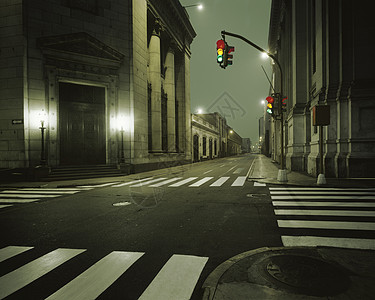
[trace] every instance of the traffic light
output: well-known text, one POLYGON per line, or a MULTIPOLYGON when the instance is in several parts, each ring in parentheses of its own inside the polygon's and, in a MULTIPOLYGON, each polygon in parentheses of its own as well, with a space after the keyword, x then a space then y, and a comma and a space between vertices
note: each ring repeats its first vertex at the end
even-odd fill
POLYGON ((285 97, 282 101, 282 111, 286 111, 287 104, 286 101, 288 98, 289 97, 285 97))
POLYGON ((232 46, 227 46, 229 45, 225 42, 224 58, 224 62, 223 66, 224 68, 228 66, 233 64, 233 61, 231 60, 233 57, 234 56, 229 53, 234 52, 234 47, 232 46))
POLYGON ((224 40, 219 40, 216 42, 217 46, 217 63, 219 63, 221 67, 224 61, 224 56, 225 48, 226 44, 224 40))
POLYGON ((267 113, 268 113, 272 115, 274 115, 274 98, 270 96, 269 95, 266 99, 268 103, 267 104, 267 111, 266 109, 267 113))

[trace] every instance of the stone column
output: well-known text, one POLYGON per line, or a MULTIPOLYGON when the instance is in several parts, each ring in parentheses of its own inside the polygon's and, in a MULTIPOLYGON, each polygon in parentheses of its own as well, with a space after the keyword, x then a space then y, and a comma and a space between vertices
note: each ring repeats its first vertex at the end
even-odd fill
POLYGON ((191 160, 192 156, 192 150, 191 127, 191 123, 190 100, 190 57, 191 53, 189 49, 185 49, 184 60, 184 65, 185 73, 184 71, 185 83, 185 112, 184 110, 185 116, 185 159, 190 160, 191 160))
POLYGON ((168 96, 167 109, 167 126, 168 136, 168 152, 175 152, 176 150, 175 144, 176 140, 175 129, 175 96, 176 98, 175 91, 175 70, 174 53, 173 44, 169 49, 166 57, 165 64, 166 69, 165 76, 164 87, 166 92, 168 96))
POLYGON ((149 70, 151 87, 152 89, 151 94, 152 126, 152 151, 158 152, 162 152, 162 138, 161 115, 161 77, 160 44, 160 36, 161 26, 160 22, 156 20, 153 32, 150 39, 149 48, 149 70))

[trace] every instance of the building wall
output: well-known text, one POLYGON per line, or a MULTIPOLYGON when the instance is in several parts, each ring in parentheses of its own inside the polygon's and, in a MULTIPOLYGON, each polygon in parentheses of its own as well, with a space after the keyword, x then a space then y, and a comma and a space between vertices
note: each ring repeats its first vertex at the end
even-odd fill
MULTIPOLYGON (((119 164, 123 145, 126 163, 130 163, 135 171, 150 168, 163 167, 163 162, 177 159, 185 162, 191 160, 190 89, 190 45, 195 33, 182 6, 174 1, 165 1, 128 0, 100 1, 36 0, 34 1, 4 1, 0 4, 2 19, 0 26, 1 53, 0 58, 0 78, 1 82, 0 97, 0 168, 22 168, 33 167, 41 163, 41 120, 44 119, 46 157, 49 166, 60 166, 60 151, 61 131, 59 88, 59 83, 102 87, 105 92, 105 164, 119 164), (177 96, 179 103, 179 146, 155 154, 149 146, 148 94, 150 55, 150 29, 153 25, 150 21, 158 20, 161 25, 161 40, 156 59, 163 63, 154 75, 168 92, 170 102, 177 96), (166 40, 176 52, 166 61, 161 49, 167 45, 166 40), (20 123, 12 125, 12 120, 20 123), (167 74, 162 73, 167 68, 167 74)), ((169 102, 168 118, 169 122, 168 133, 169 141, 173 140, 173 104, 169 102)), ((153 98, 154 107, 160 99, 160 92, 158 98, 153 98)), ((153 140, 161 138, 159 133, 153 140)))
MULTIPOLYGON (((288 97, 288 101, 285 124, 286 168, 315 175, 319 174, 319 129, 312 124, 312 110, 315 105, 330 105, 330 125, 323 127, 323 134, 325 175, 329 177, 363 177, 374 176, 375 154, 375 136, 371 126, 371 116, 375 109, 375 102, 370 100, 375 96, 374 77, 365 62, 371 57, 371 44, 367 39, 375 33, 374 24, 366 22, 370 17, 372 1, 333 1, 315 0, 307 1, 285 0, 273 0, 272 6, 269 42, 270 51, 279 59, 283 70, 284 95, 288 97)), ((276 86, 280 85, 280 76, 276 67, 274 70, 276 86)), ((280 129, 276 127, 275 133, 280 137, 280 129)), ((270 143, 277 143, 276 137, 270 143)))

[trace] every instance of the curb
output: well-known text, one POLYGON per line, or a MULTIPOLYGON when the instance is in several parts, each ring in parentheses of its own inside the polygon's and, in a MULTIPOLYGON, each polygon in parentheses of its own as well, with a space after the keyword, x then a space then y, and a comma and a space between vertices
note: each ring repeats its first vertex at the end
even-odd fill
POLYGON ((284 247, 262 247, 239 254, 225 261, 217 267, 208 276, 201 287, 204 289, 202 300, 213 300, 215 295, 216 290, 219 280, 228 269, 246 257, 269 251, 282 250, 287 248, 284 247))

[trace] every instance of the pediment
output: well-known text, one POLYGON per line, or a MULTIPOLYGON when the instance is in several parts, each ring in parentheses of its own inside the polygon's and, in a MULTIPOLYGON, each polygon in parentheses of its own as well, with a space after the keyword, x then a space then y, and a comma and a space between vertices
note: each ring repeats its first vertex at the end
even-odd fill
POLYGON ((55 36, 43 37, 38 39, 38 46, 42 49, 43 53, 51 55, 53 52, 55 57, 66 55, 73 55, 77 57, 81 56, 93 59, 100 59, 107 60, 118 63, 122 61, 124 55, 90 35, 84 32, 75 33, 55 36))

